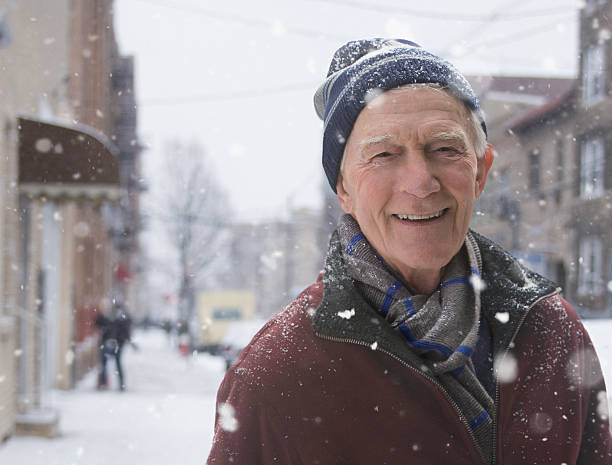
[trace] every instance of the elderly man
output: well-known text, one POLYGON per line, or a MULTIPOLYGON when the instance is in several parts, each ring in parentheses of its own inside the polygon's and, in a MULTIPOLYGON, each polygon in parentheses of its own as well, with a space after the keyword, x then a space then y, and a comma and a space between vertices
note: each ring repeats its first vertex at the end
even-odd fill
POLYGON ((208 464, 480 464, 611 464, 612 460, 605 387, 591 341, 572 307, 563 300, 556 285, 527 269, 489 240, 468 229, 474 202, 482 194, 494 151, 486 141, 486 125, 477 99, 467 81, 452 65, 409 41, 376 39, 350 42, 336 52, 327 78, 314 97, 317 113, 324 119, 323 164, 329 182, 345 213, 331 239, 323 275, 260 331, 227 375, 219 391, 215 437, 208 464))

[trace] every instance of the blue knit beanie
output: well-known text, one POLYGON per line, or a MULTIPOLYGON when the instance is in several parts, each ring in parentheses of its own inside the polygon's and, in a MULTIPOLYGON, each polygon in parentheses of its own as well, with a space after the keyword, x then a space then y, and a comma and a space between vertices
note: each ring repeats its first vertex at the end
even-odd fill
POLYGON ((408 84, 419 83, 436 83, 445 88, 475 111, 486 134, 486 126, 478 99, 467 80, 457 70, 452 64, 423 49, 416 43, 400 39, 385 39, 378 39, 350 41, 336 51, 332 60, 326 81, 317 89, 314 98, 315 110, 324 123, 323 148, 322 156, 323 166, 332 191, 336 192, 336 184, 346 141, 360 112, 370 100, 384 91, 408 84))

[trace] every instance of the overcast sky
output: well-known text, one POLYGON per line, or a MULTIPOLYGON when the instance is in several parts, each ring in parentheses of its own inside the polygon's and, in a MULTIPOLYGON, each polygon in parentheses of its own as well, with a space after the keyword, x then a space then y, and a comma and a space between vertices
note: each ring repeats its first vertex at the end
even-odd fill
POLYGON ((145 174, 150 185, 155 186, 162 175, 158 161, 164 141, 175 137, 198 141, 204 146, 222 185, 228 190, 236 219, 253 220, 284 215, 291 206, 319 206, 323 177, 320 159, 321 123, 313 111, 312 94, 325 75, 333 52, 346 41, 374 37, 400 37, 410 39, 450 60, 465 74, 488 74, 554 76, 576 76, 578 38, 577 19, 581 3, 574 0, 496 0, 411 2, 403 0, 235 0, 231 2, 200 0, 115 0, 116 28, 121 53, 136 56, 136 89, 139 106, 139 132, 141 140, 150 147, 143 155, 145 174))

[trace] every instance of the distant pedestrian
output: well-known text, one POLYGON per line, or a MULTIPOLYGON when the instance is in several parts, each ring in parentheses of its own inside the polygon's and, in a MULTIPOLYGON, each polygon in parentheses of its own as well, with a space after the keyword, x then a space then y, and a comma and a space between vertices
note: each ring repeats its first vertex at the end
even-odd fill
POLYGON ((114 316, 112 320, 102 315, 98 316, 95 323, 100 329, 100 370, 98 378, 98 389, 104 389, 108 388, 107 363, 110 358, 114 359, 119 383, 119 388, 121 391, 125 390, 125 380, 124 373, 121 362, 121 357, 124 345, 128 342, 131 342, 131 328, 132 320, 124 307, 120 304, 116 304, 113 310, 114 316))

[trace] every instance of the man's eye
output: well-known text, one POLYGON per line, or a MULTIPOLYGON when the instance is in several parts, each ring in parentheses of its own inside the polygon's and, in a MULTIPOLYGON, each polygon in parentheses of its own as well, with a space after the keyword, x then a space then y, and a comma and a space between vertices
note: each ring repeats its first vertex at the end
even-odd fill
POLYGON ((434 152, 443 153, 441 154, 448 155, 458 155, 462 153, 463 153, 463 151, 457 147, 451 146, 443 146, 435 149, 434 152))
POLYGON ((382 152, 377 154, 372 158, 386 158, 391 156, 391 153, 387 152, 382 152))

